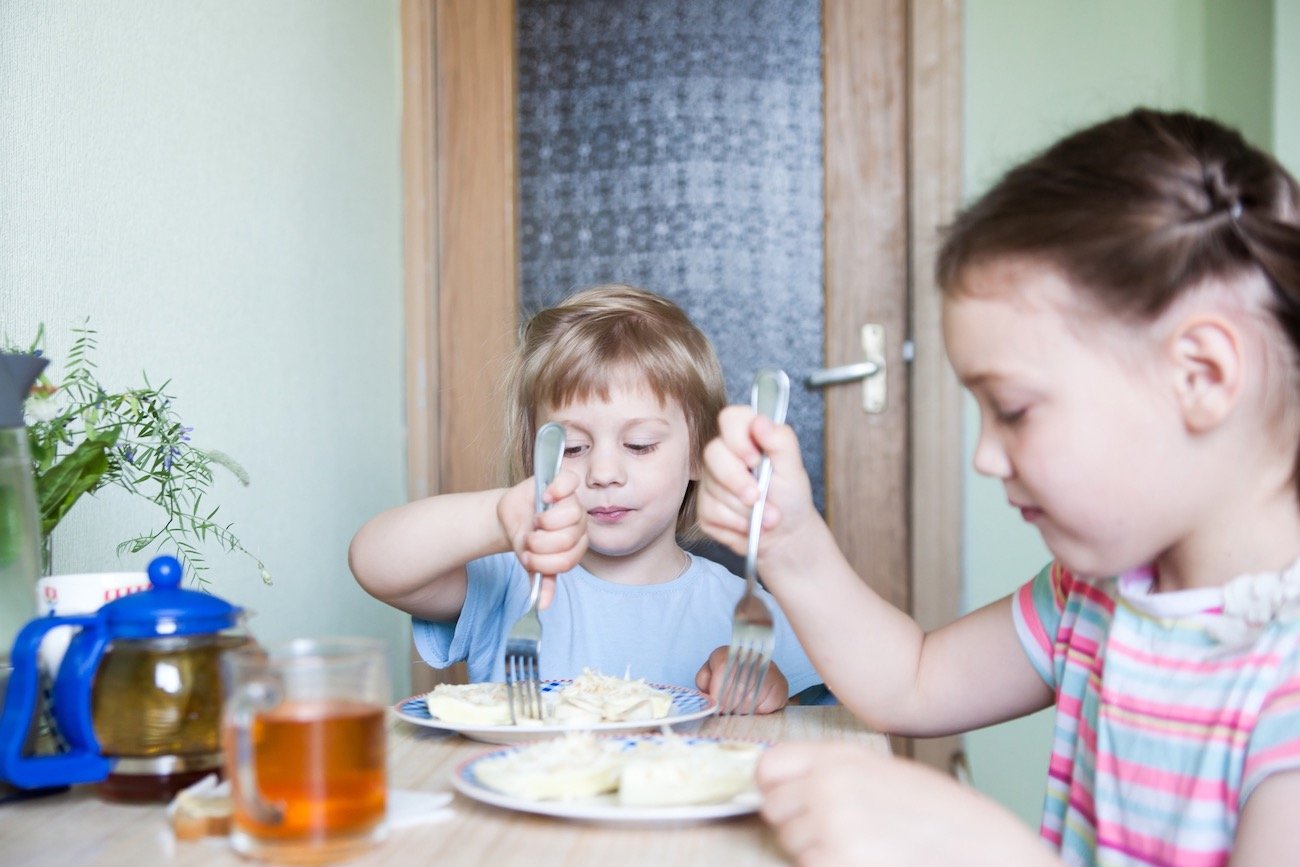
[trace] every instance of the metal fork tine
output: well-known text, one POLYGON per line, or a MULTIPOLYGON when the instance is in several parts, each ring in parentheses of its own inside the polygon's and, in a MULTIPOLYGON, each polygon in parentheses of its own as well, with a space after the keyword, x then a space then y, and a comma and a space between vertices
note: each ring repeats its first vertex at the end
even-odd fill
MULTIPOLYGON (((746 587, 735 609, 732 634, 719 697, 719 708, 725 712, 749 715, 756 711, 761 694, 762 682, 770 665, 774 644, 771 610, 755 592, 757 584, 756 563, 762 516, 772 472, 770 460, 764 455, 756 472, 759 488, 759 496, 751 511, 744 575, 746 587)), ((754 410, 780 424, 784 422, 789 398, 789 379, 783 370, 764 368, 756 374, 751 392, 751 404, 754 410)))
MULTIPOLYGON (((519 716, 540 720, 544 717, 540 680, 539 649, 542 629, 538 611, 538 604, 542 575, 534 572, 527 607, 523 615, 515 622, 506 638, 503 662, 512 725, 517 725, 519 716)), ((565 432, 560 424, 548 423, 538 428, 534 445, 535 508, 538 514, 547 508, 543 498, 544 491, 558 473, 563 460, 565 432)))
POLYGON ((737 665, 740 655, 739 648, 733 643, 729 649, 722 679, 722 690, 718 698, 719 707, 724 710, 734 705, 737 682, 737 665))
POLYGON ((749 708, 742 713, 752 715, 756 709, 762 692, 761 687, 771 661, 771 654, 769 650, 765 655, 755 658, 757 669, 751 687, 749 708))

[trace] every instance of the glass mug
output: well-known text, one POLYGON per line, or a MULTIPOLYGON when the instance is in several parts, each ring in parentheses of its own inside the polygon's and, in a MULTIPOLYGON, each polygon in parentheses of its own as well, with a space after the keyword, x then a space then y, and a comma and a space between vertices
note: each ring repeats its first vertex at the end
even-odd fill
POLYGON ((223 723, 227 776, 231 783, 234 811, 231 843, 239 853, 267 860, 314 862, 346 857, 384 837, 386 806, 386 746, 385 717, 389 688, 385 647, 380 641, 360 638, 299 639, 277 646, 244 648, 225 654, 224 663, 227 693, 223 723))

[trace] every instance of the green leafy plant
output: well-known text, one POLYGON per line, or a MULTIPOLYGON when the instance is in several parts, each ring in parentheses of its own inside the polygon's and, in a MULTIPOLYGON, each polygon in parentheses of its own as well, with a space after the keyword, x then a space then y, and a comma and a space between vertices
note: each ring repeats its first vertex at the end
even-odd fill
MULTIPOLYGON (((207 586, 209 566, 200 546, 213 541, 228 552, 237 552, 254 560, 264 583, 272 580, 263 562, 245 548, 228 524, 217 520, 219 508, 204 502, 214 482, 213 467, 221 467, 246 486, 250 480, 242 467, 225 453, 192 445, 191 428, 183 425, 167 392, 169 381, 155 387, 144 374, 144 386, 113 392, 101 385, 95 374, 96 331, 86 326, 73 329, 75 337, 63 363, 61 383, 43 373, 24 407, 43 537, 48 557, 50 534, 81 497, 113 486, 158 505, 165 517, 160 524, 118 544, 117 553, 138 553, 152 546, 176 552, 197 585, 207 586)), ((19 350, 43 355, 44 326, 29 347, 19 350)))

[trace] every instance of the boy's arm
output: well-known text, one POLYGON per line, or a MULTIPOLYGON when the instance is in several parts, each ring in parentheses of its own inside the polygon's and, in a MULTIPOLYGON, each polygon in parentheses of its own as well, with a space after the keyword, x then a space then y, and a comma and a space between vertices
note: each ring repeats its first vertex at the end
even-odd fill
POLYGON ((464 604, 466 589, 466 565, 470 560, 510 550, 510 542, 497 518, 497 505, 506 491, 492 490, 478 492, 449 494, 418 500, 387 510, 367 521, 353 538, 348 551, 349 566, 358 583, 373 597, 418 617, 435 621, 455 620, 464 604))
POLYGON ((526 570, 555 575, 573 568, 586 550, 585 515, 573 494, 579 481, 573 472, 562 471, 544 494, 553 507, 540 515, 534 513, 533 479, 528 479, 511 488, 441 495, 397 506, 370 519, 355 535, 349 548, 349 565, 358 583, 372 596, 420 618, 437 621, 454 620, 459 614, 466 596, 466 563, 484 556, 514 550, 526 570))
POLYGON ((759 571, 768 590, 778 599, 810 659, 837 697, 867 723, 886 731, 919 736, 950 734, 1018 716, 1051 704, 1052 692, 1034 670, 1016 637, 1009 598, 996 602, 928 635, 911 618, 880 598, 853 571, 815 507, 794 432, 786 425, 777 426, 744 407, 728 407, 720 417, 720 437, 707 445, 699 511, 702 528, 737 552, 744 549, 750 507, 758 493, 750 470, 765 451, 774 463, 759 553, 759 571))

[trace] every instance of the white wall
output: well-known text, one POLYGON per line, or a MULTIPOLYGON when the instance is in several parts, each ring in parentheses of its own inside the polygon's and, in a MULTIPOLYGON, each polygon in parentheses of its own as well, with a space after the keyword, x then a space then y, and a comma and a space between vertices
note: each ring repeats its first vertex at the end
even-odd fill
MULTIPOLYGON (((274 574, 274 586, 264 587, 250 561, 212 549, 212 592, 255 611, 250 627, 262 641, 323 633, 382 635, 392 642, 395 691, 406 694, 410 638, 407 619, 361 593, 346 568, 346 543, 365 517, 404 499, 401 344, 400 80, 397 0, 125 0, 109 3, 3 0, 0 14, 0 333, 25 343, 43 321, 56 362, 83 318, 99 331, 99 374, 112 387, 167 379, 196 445, 227 451, 249 470, 250 488, 221 476, 213 497, 224 519, 274 574)), ((118 560, 114 545, 148 526, 154 515, 114 491, 78 504, 55 534, 55 571, 143 568, 145 555, 118 560)))

